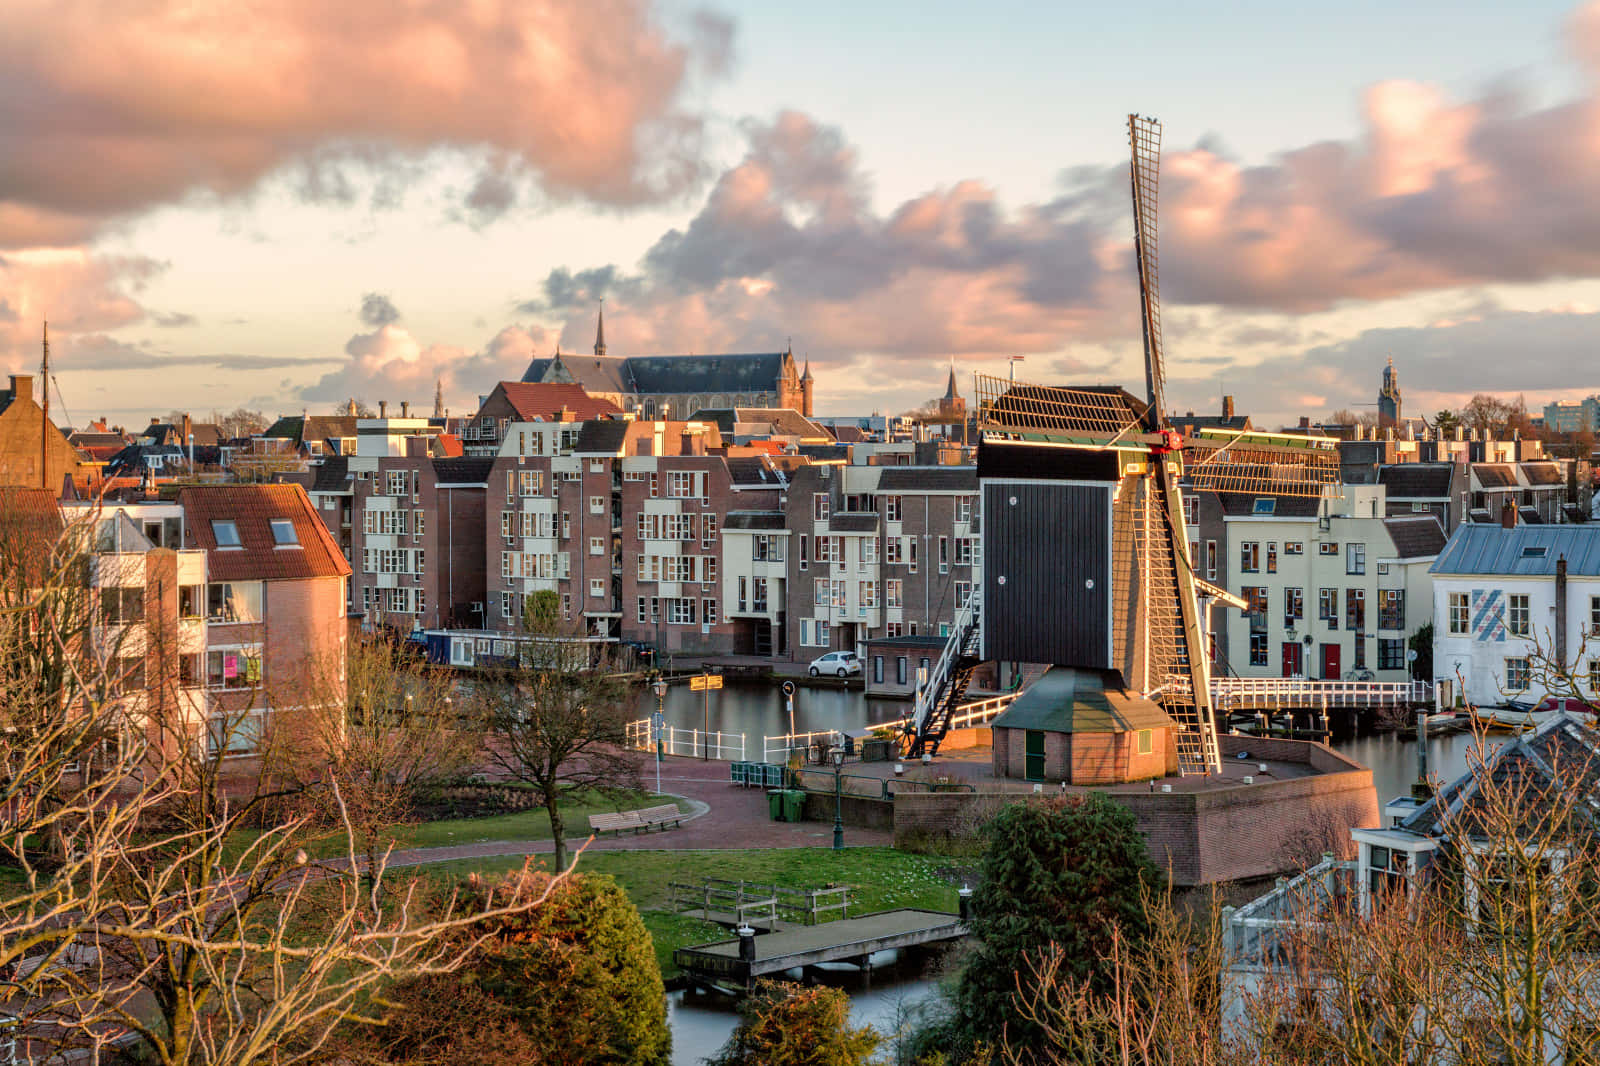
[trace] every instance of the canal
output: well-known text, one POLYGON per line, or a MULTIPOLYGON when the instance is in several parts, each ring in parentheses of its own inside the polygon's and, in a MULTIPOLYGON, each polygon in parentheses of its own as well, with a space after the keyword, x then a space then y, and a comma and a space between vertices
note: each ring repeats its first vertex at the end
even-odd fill
MULTIPOLYGON (((677 728, 744 734, 748 759, 760 760, 763 737, 791 733, 789 710, 777 684, 730 684, 722 690, 710 692, 708 699, 682 685, 671 686, 662 700, 666 723, 677 728)), ((793 731, 806 732, 833 729, 855 729, 908 715, 910 703, 897 700, 869 700, 859 691, 798 686, 794 698, 793 731)), ((669 1018, 674 1037, 673 1066, 693 1066, 716 1052, 728 1038, 738 1019, 731 1005, 718 1000, 690 1000, 678 991, 670 995, 669 1018)), ((839 974, 839 984, 851 992, 853 1024, 871 1024, 887 1035, 901 1028, 906 1015, 935 994, 935 981, 918 975, 895 980, 892 974, 879 972, 870 989, 862 990, 852 972, 839 974)), ((1416 737, 1387 734, 1336 740, 1332 747, 1372 769, 1379 804, 1408 793, 1417 776, 1416 737)), ((1429 738, 1428 761, 1431 777, 1450 781, 1467 770, 1476 739, 1469 733, 1429 738)), ((638 718, 656 711, 656 697, 646 692, 638 703, 638 718)), ((1502 742, 1501 738, 1489 738, 1490 748, 1502 742)))

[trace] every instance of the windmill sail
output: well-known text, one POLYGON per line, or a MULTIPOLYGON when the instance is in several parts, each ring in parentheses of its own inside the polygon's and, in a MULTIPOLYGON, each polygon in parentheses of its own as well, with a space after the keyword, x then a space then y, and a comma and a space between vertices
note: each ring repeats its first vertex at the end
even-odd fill
POLYGON ((1135 229, 1135 250, 1142 308, 1141 320, 1146 360, 1146 382, 1151 411, 1149 416, 1151 428, 1157 428, 1165 413, 1164 388, 1165 382, 1163 340, 1159 301, 1159 260, 1157 242, 1157 210, 1161 128, 1159 121, 1129 114, 1129 132, 1132 149, 1131 179, 1135 229))

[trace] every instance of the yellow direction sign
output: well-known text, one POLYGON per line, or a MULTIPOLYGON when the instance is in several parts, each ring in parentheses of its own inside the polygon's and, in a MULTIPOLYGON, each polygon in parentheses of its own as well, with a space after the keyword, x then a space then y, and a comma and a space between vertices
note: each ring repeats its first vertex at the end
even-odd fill
POLYGON ((721 675, 697 675, 690 678, 690 685, 691 691, 720 690, 723 686, 723 679, 721 675))

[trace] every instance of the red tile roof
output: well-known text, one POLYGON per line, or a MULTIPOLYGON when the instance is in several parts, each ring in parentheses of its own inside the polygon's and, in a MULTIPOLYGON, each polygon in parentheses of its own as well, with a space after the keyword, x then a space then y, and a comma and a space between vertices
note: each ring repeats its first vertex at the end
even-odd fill
POLYGON ((187 545, 207 550, 209 576, 214 580, 281 580, 346 576, 351 569, 309 499, 303 487, 297 484, 190 486, 179 491, 178 501, 185 511, 187 545), (238 549, 218 548, 212 526, 213 520, 233 520, 243 546, 238 549), (298 548, 278 547, 272 538, 270 520, 287 519, 294 523, 299 543, 298 548))
POLYGON ((523 420, 556 421, 563 409, 569 412, 572 421, 582 421, 623 414, 622 409, 611 401, 588 394, 580 384, 501 382, 496 387, 523 420))
POLYGON ((64 523, 56 498, 49 490, 0 485, 0 576, 0 580, 10 581, 13 577, 21 576, 25 587, 35 587, 42 579, 53 549, 64 528, 64 523))

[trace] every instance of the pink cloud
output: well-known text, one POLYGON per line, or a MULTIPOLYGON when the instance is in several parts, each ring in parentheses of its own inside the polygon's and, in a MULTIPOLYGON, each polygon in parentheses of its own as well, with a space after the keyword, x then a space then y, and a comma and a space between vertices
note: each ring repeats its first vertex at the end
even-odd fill
POLYGON ((529 183, 550 195, 626 204, 672 195, 698 176, 700 119, 683 105, 684 90, 697 78, 721 73, 730 36, 711 15, 697 15, 685 40, 675 38, 661 23, 654 0, 493 0, 443 4, 414 0, 267 0, 247 5, 115 0, 21 1, 0 6, 0 247, 73 243, 89 237, 103 219, 174 201, 193 191, 237 195, 285 163, 414 158, 442 146, 480 157, 483 169, 469 210, 501 210, 529 183))
POLYGON ((71 334, 93 334, 142 321, 147 313, 135 297, 142 285, 165 267, 157 261, 141 257, 98 256, 80 248, 0 253, 0 366, 10 373, 36 366, 40 357, 42 324, 48 316, 55 341, 70 343, 71 334))

